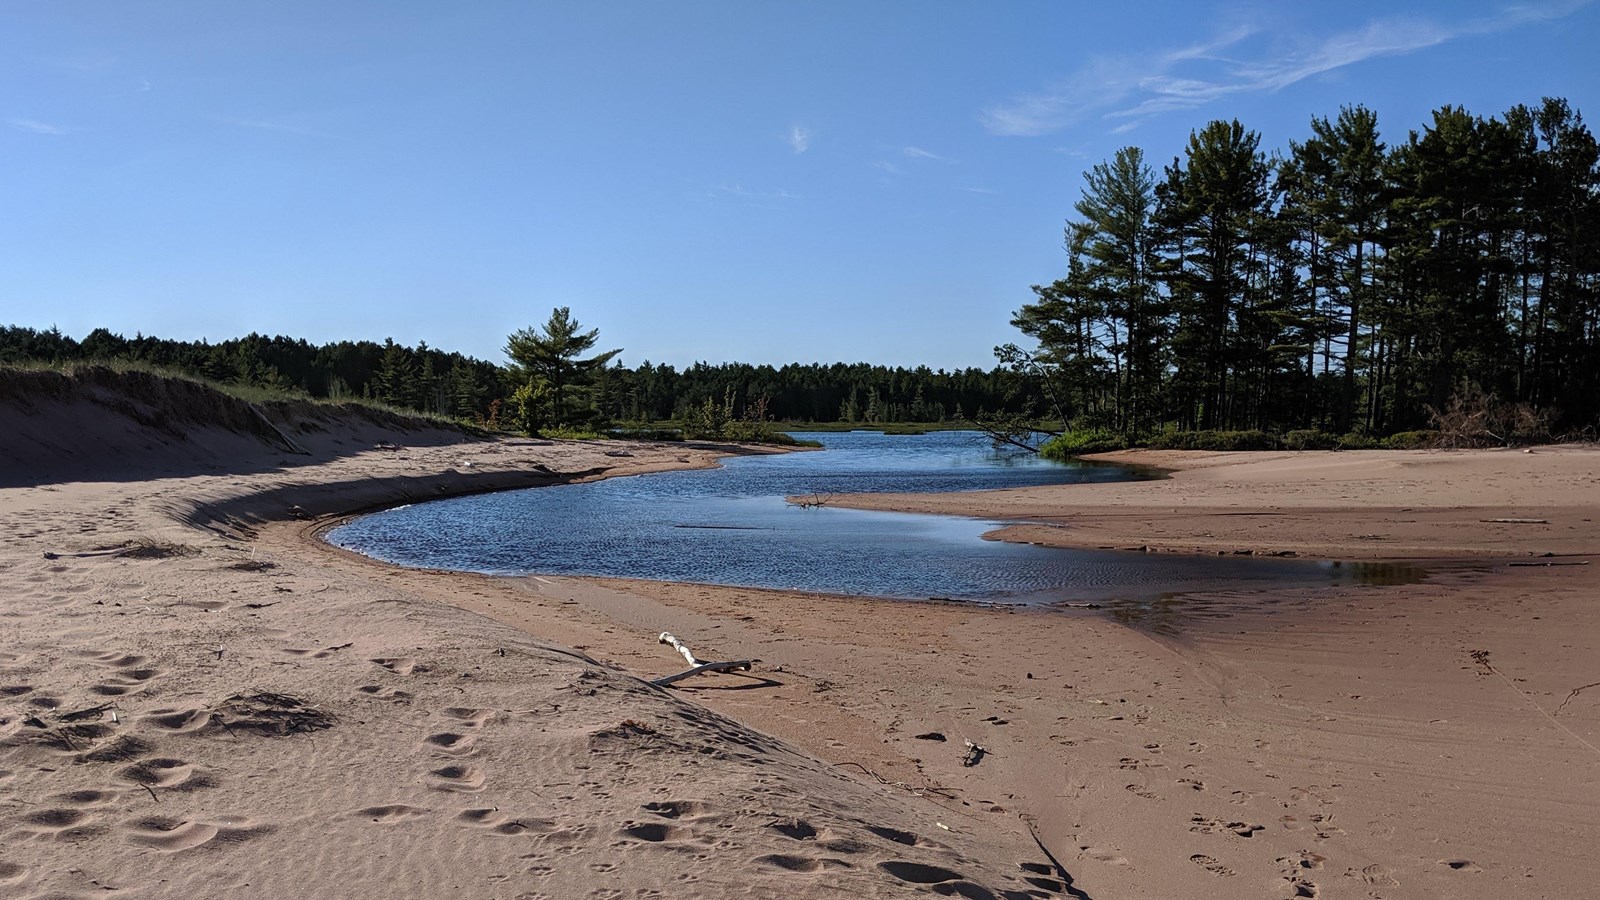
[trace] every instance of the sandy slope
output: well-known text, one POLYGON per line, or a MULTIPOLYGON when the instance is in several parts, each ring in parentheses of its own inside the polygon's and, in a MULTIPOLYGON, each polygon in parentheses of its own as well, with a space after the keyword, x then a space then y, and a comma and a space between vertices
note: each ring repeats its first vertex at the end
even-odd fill
POLYGON ((1077 897, 1576 897, 1592 892, 1591 851, 1600 840, 1600 687, 1596 582, 1582 555, 1594 549, 1598 453, 1577 448, 1514 454, 1179 456, 1152 461, 1192 467, 1169 481, 878 503, 1040 519, 1038 533, 1093 545, 1370 556, 1500 556, 1500 563, 1440 569, 1426 584, 1296 594, 1213 595, 1085 612, 1031 613, 641 582, 492 578, 390 569, 315 541, 337 512, 457 492, 709 462, 714 451, 549 443, 476 443, 365 431, 301 435, 315 455, 302 463, 225 434, 175 452, 169 440, 94 458, 92 439, 59 443, 99 479, 15 478, 0 494, 0 888, 6 896, 315 896, 611 897, 1053 895, 1066 892, 1041 845, 1074 876, 1077 897), (710 676, 669 693, 641 682, 680 663, 653 638, 666 628, 708 657, 759 657, 751 676, 710 676), (139 541, 167 542, 169 554, 44 557, 139 541), (976 767, 961 765, 967 739, 990 751, 976 767), (1542 518, 1549 524, 1485 524, 1488 518, 1542 518), (362 450, 387 438, 406 450, 362 450))
POLYGON ((45 462, 7 469, 0 505, 0 896, 9 897, 341 897, 776 897, 896 896, 936 889, 971 896, 1051 896, 1056 883, 1032 840, 937 826, 915 799, 815 757, 584 653, 536 638, 414 591, 409 572, 350 569, 258 538, 264 524, 466 491, 712 463, 710 449, 521 441, 459 443, 460 437, 365 430, 299 434, 314 456, 289 458, 234 433, 180 441, 151 436, 151 453, 123 438, 118 453, 94 455, 93 419, 74 419, 73 471, 98 470, 96 481, 54 481, 45 462))

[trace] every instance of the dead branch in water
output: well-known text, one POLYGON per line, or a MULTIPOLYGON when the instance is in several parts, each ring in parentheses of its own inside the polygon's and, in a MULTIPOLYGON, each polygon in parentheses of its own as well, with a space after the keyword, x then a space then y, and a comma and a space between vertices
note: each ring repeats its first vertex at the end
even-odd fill
POLYGON ((803 495, 787 498, 786 502, 790 505, 804 509, 821 508, 832 502, 836 496, 832 493, 822 494, 814 492, 807 495, 803 495))

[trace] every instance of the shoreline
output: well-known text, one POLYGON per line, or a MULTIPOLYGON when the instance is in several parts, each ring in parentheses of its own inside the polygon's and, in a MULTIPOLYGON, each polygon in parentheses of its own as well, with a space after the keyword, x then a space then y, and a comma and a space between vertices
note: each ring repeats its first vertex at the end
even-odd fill
MULTIPOLYGON (((460 603, 457 578, 475 579, 469 608, 653 676, 671 674, 675 664, 653 641, 655 632, 671 629, 705 656, 762 658, 748 682, 732 675, 678 685, 697 701, 801 745, 808 752, 940 804, 946 814, 977 815, 984 828, 1041 836, 1091 895, 1268 896, 1314 888, 1322 896, 1491 896, 1538 881, 1542 897, 1577 888, 1560 873, 1598 833, 1565 800, 1572 783, 1557 791, 1510 777, 1497 790, 1539 807, 1548 829, 1525 823, 1539 839, 1513 842, 1482 828, 1430 829, 1428 841, 1399 839, 1387 824, 1385 843, 1348 839, 1356 830, 1334 820, 1334 803, 1364 807, 1374 823, 1393 819, 1392 783, 1370 776, 1360 790, 1326 784, 1330 760, 1320 752, 1273 753, 1265 737, 1230 745, 1196 724, 1195 697, 1161 698, 1161 685, 1197 678, 1217 689, 1209 716, 1227 722, 1242 703, 1230 675, 1217 682, 1211 670, 1258 666, 1264 649, 1278 644, 1267 681, 1293 675, 1328 653, 1324 636, 1297 634, 1308 626, 1333 629, 1368 649, 1322 666, 1312 695, 1360 719, 1364 670, 1402 668, 1394 692, 1419 709, 1450 708, 1451 738, 1482 752, 1487 743, 1516 745, 1508 760, 1550 753, 1580 771, 1589 763, 1577 732, 1530 740, 1494 722, 1541 714, 1525 697, 1481 697, 1477 683, 1494 675, 1447 635, 1469 630, 1496 638, 1483 659, 1509 657, 1537 672, 1552 688, 1587 683, 1584 650, 1568 648, 1559 661, 1541 659, 1542 647, 1576 633, 1596 649, 1594 624, 1586 615, 1584 568, 1545 564, 1534 548, 1498 546, 1480 556, 1434 552, 1442 577, 1424 585, 1328 588, 1310 599, 1274 589, 1156 604, 1137 615, 918 601, 890 601, 724 586, 596 578, 473 576, 414 569, 416 587, 444 602, 460 603), (981 668, 1015 656, 1022 636, 1110 662, 1123 689, 1084 698, 1085 670, 1052 690, 1027 671, 984 677, 981 668), (1124 705, 1126 683, 1147 685, 1135 716, 1054 717, 1059 725, 1091 728, 1085 740, 1048 732, 1046 709, 1124 705), (1091 769, 1066 799, 1040 773, 1082 768, 1091 769), (958 765, 964 740, 974 740, 991 754, 977 768, 958 765), (1506 606, 1541 605, 1543 626, 1505 616, 1506 606), (1420 639, 1431 647, 1408 666, 1391 658, 1420 639), (1445 670, 1474 671, 1473 685, 1435 683, 1445 670), (1421 857, 1419 844, 1455 849, 1450 859, 1421 857), (886 653, 901 667, 894 678, 875 673, 886 653), (1175 745, 1197 754, 1190 762, 1162 758, 1175 745), (967 669, 952 673, 946 659, 959 651, 967 669), (1147 740, 1163 719, 1170 740, 1147 740), (1027 704, 1016 698, 1022 684, 1038 694, 1027 704), (1019 749, 993 743, 1000 727, 1019 749), (1068 798, 1087 810, 1062 815, 1068 798), (1137 664, 1156 646, 1164 659, 1137 664), (1518 868, 1521 857, 1553 865, 1518 868), (923 728, 947 741, 917 739, 923 728), (1177 777, 1203 768, 1210 778, 1177 777), (1261 892, 1234 881, 1244 874, 1261 892), (1477 612, 1458 619, 1462 602, 1477 612)), ((1358 758, 1394 754, 1392 721, 1351 736, 1316 725, 1341 716, 1284 720, 1282 690, 1250 697, 1247 705, 1295 745, 1312 735, 1337 738, 1358 758)), ((915 498, 921 513, 1041 492, 1075 493, 1087 485, 915 498)), ((1406 763, 1402 799, 1434 779, 1420 758, 1406 763)), ((1384 514, 1370 505, 1345 516, 1344 526, 1384 514)), ((1035 658, 1026 665, 1044 675, 1052 660, 1035 658)), ((1446 503, 1461 524, 1484 524, 1446 503)), ((865 497, 881 509, 905 498, 865 497)), ((360 566, 393 567, 352 553, 360 566)), ((1422 521, 1421 543, 1438 523, 1422 521)))
MULTIPOLYGON (((59 760, 8 716, 0 790, 26 804, 0 809, 0 831, 27 839, 0 853, 0 883, 69 892, 83 886, 48 859, 159 859, 156 881, 121 883, 178 897, 213 884, 224 864, 249 880, 243 895, 297 889, 261 860, 301 858, 323 890, 374 896, 391 882, 362 880, 374 852, 420 881, 492 896, 491 874, 566 894, 598 884, 702 893, 752 889, 760 896, 921 893, 937 868, 945 886, 1036 892, 1104 897, 1423 897, 1570 896, 1584 891, 1587 848, 1600 838, 1592 816, 1600 691, 1583 692, 1600 646, 1584 567, 1510 568, 1550 534, 1508 525, 1485 571, 1454 571, 1427 585, 1213 594, 1151 605, 1141 616, 877 600, 675 583, 477 575, 397 568, 321 542, 317 514, 386 497, 408 502, 461 486, 464 455, 515 454, 517 472, 582 468, 572 446, 491 444, 374 453, 273 473, 0 490, 0 517, 20 526, 2 547, 0 581, 16 598, 5 626, 15 652, 0 654, 8 712, 47 696, 73 710, 101 687, 117 689, 130 733, 204 776, 205 789, 156 786, 158 804, 114 768, 82 764, 35 775, 16 754, 59 760), (306 738, 235 743, 221 729, 165 730, 164 721, 196 718, 249 684, 310 699, 339 715, 339 726, 306 738), (701 677, 661 692, 636 680, 682 670, 654 635, 670 629, 704 658, 761 658, 751 674, 701 677), (36 550, 143 536, 190 545, 197 555, 40 561, 36 550), (542 861, 512 872, 494 842, 522 829, 542 861), (62 800, 72 789, 106 795, 82 807, 62 800), (977 766, 962 766, 968 739, 987 751, 977 766), (584 867, 601 854, 618 862, 605 873, 584 867), (698 846, 707 863, 667 851, 698 846), (124 670, 99 660, 143 656, 124 670), (673 802, 670 820, 644 806, 673 802), (1066 866, 1053 872, 1039 846, 1066 866)), ((1156 513, 1099 499, 1052 513, 1078 519, 1074 538, 1101 540, 1156 513)), ((1274 544, 1321 539, 1286 531, 1326 517, 1304 505, 1277 523, 1274 544)), ((1415 544, 1466 532, 1432 520, 1409 532, 1415 544)), ((1566 477, 1590 479, 1592 456, 1565 458, 1566 477)), ((1214 498, 1219 488, 1179 476, 1180 490, 1214 498)), ((1224 511, 1257 501, 1265 488, 1253 481, 1224 511)))

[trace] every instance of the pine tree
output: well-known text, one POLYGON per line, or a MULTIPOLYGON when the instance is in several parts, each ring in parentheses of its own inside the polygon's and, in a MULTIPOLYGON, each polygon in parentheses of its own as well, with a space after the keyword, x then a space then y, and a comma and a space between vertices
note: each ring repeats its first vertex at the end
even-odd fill
POLYGON ((572 318, 568 306, 554 309, 548 321, 540 329, 526 328, 510 334, 505 350, 525 383, 539 383, 548 386, 550 411, 546 421, 558 427, 576 424, 584 418, 569 402, 569 393, 590 383, 597 372, 622 350, 611 350, 585 358, 581 355, 590 350, 598 340, 598 329, 583 332, 578 322, 572 318))

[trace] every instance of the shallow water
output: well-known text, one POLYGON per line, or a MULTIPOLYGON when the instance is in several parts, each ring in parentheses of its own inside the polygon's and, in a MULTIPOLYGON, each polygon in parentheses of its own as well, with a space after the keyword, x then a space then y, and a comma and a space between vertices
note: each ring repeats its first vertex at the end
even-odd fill
POLYGON ((368 515, 329 532, 329 542, 382 560, 410 566, 502 574, 586 575, 735 585, 897 598, 935 597, 1037 603, 1152 598, 1178 591, 1294 586, 1318 587, 1362 578, 1360 568, 1305 562, 1054 549, 981 540, 1000 523, 973 519, 844 509, 826 505, 828 495, 854 492, 953 491, 1134 479, 1140 474, 1121 467, 1054 463, 1020 451, 996 449, 975 432, 940 432, 916 436, 853 432, 796 434, 824 442, 826 451, 725 459, 720 469, 664 473, 435 501, 368 515), (823 506, 803 507, 785 502, 790 495, 823 500, 823 506))

